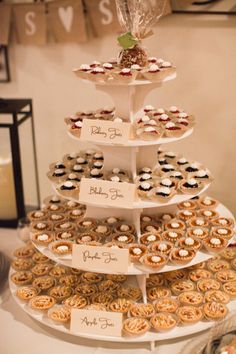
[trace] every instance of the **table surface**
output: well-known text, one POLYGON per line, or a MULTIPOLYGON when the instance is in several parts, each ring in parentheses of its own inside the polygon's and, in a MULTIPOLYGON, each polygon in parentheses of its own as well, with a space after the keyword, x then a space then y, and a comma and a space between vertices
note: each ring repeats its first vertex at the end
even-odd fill
MULTIPOLYGON (((67 335, 59 332, 41 324, 30 317, 16 304, 11 295, 7 281, 0 290, 0 326, 1 330, 0 349, 0 353, 9 354, 41 354, 45 353, 56 354, 63 354, 68 353, 73 354, 77 354, 81 351, 85 354, 101 353, 108 354, 122 353, 129 354, 139 354, 150 353, 150 347, 149 343, 123 344, 100 341, 95 341, 67 335)), ((0 250, 11 259, 13 250, 23 245, 23 243, 17 236, 17 231, 10 229, 0 229, 0 250)), ((157 342, 153 352, 157 354, 181 354, 184 347, 188 341, 202 335, 198 334, 190 337, 185 337, 181 340, 177 340, 157 342)))

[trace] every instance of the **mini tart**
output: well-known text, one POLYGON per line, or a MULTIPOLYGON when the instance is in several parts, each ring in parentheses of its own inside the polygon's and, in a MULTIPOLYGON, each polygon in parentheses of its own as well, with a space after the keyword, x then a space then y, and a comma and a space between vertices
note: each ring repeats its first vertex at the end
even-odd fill
POLYGON ((103 239, 108 237, 111 233, 111 229, 108 224, 99 223, 98 225, 94 227, 93 231, 99 238, 101 237, 103 239))
POLYGON ((230 264, 225 260, 218 258, 212 258, 207 261, 207 266, 209 270, 215 273, 216 272, 222 270, 226 270, 230 269, 230 264))
POLYGON ((42 245, 48 245, 54 238, 52 233, 47 231, 45 232, 41 232, 35 233, 31 236, 31 240, 37 244, 42 245))
POLYGON ((165 231, 161 234, 163 239, 172 243, 173 245, 177 241, 183 237, 183 232, 178 230, 172 229, 170 229, 165 231))
POLYGON ((106 277, 107 279, 117 282, 122 283, 126 281, 127 279, 127 275, 121 274, 107 274, 106 277))
POLYGON ((20 299, 26 301, 27 301, 38 295, 40 291, 40 289, 33 286, 24 286, 19 288, 18 288, 16 292, 16 296, 20 299))
POLYGON ((68 212, 68 216, 71 221, 77 221, 81 220, 84 216, 85 212, 86 211, 81 209, 77 208, 79 209, 73 209, 68 212))
POLYGON ((91 300, 92 304, 101 304, 106 306, 110 306, 109 305, 114 299, 113 295, 112 294, 100 292, 101 293, 98 293, 92 296, 91 300))
POLYGON ((44 221, 40 221, 42 222, 33 222, 30 224, 30 228, 31 232, 36 232, 51 231, 52 229, 52 223, 44 221))
POLYGON ((214 210, 208 209, 203 208, 205 209, 201 209, 198 211, 198 215, 207 219, 211 221, 212 224, 212 219, 217 218, 219 215, 219 213, 214 210))
POLYGON ((160 253, 166 256, 168 256, 173 248, 173 244, 171 242, 165 241, 156 241, 158 242, 153 242, 150 246, 150 248, 151 252, 156 253, 160 253))
POLYGON ((55 233, 55 240, 73 240, 75 238, 76 232, 72 230, 70 231, 60 231, 55 233))
POLYGON ((170 255, 170 258, 172 262, 179 265, 186 264, 192 261, 196 254, 196 251, 192 249, 188 249, 188 250, 184 248, 185 249, 182 248, 178 249, 173 249, 170 255))
POLYGON ((136 129, 135 133, 138 139, 148 141, 156 140, 160 138, 162 136, 163 132, 163 130, 161 126, 156 125, 152 125, 148 123, 146 124, 144 124, 136 129))
POLYGON ((236 281, 236 271, 230 269, 228 270, 221 270, 217 272, 216 271, 215 278, 222 283, 223 283, 231 281, 236 281))
POLYGON ((80 232, 87 232, 92 230, 97 225, 97 221, 95 219, 91 218, 85 218, 81 220, 77 223, 77 226, 80 232))
POLYGON ((177 192, 173 189, 168 187, 160 186, 159 186, 154 188, 153 189, 151 195, 150 193, 150 198, 154 201, 155 201, 163 203, 167 202, 173 198, 176 193, 177 192))
POLYGON ((67 221, 65 222, 59 222, 55 224, 54 225, 54 230, 57 231, 70 231, 75 230, 75 226, 73 222, 67 221))
POLYGON ((126 232, 118 232, 114 234, 112 238, 112 242, 124 244, 127 244, 134 243, 135 239, 134 235, 130 234, 132 233, 126 232))
POLYGON ((179 305, 178 301, 172 297, 168 297, 170 298, 162 298, 156 301, 154 307, 155 305, 155 308, 156 312, 175 313, 179 305))
POLYGON ((148 320, 144 318, 136 317, 132 317, 127 319, 123 322, 123 330, 124 334, 131 336, 137 336, 145 334, 150 328, 150 324, 148 320))
POLYGON ((157 274, 149 274, 149 276, 150 277, 146 278, 146 287, 149 288, 155 286, 160 286, 164 284, 164 278, 163 274, 159 274, 161 273, 157 274))
POLYGON ((202 294, 196 291, 185 291, 178 295, 178 301, 179 301, 181 305, 189 305, 198 306, 202 304, 204 298, 202 294))
POLYGON ((124 298, 118 298, 110 302, 109 306, 109 310, 113 312, 117 312, 126 313, 130 310, 133 303, 131 300, 124 298))
POLYGON ((171 220, 165 223, 165 230, 169 230, 182 231, 186 229, 186 225, 185 224, 182 220, 176 219, 171 219, 171 220))
POLYGON ((62 222, 67 220, 67 216, 65 214, 59 213, 50 213, 48 217, 49 222, 51 222, 53 224, 59 222, 59 221, 62 222))
POLYGON ((113 76, 113 80, 114 80, 121 84, 129 83, 133 82, 136 78, 137 74, 138 73, 133 71, 129 68, 124 68, 119 71, 113 71, 111 74, 112 78, 113 76))
POLYGON ((67 286, 74 287, 77 285, 78 281, 78 276, 74 274, 67 274, 69 275, 65 275, 59 278, 59 284, 67 286))
POLYGON ((178 269, 173 271, 167 272, 165 273, 164 276, 166 280, 166 281, 171 283, 177 280, 186 279, 187 279, 188 275, 187 271, 185 270, 187 269, 178 269))
POLYGON ((119 297, 123 297, 131 300, 136 302, 142 299, 142 293, 140 289, 140 288, 135 287, 131 286, 124 286, 126 285, 122 286, 118 289, 117 293, 119 297))
POLYGON ((64 204, 66 209, 66 210, 70 210, 79 209, 84 210, 86 209, 85 205, 79 203, 71 200, 68 201, 64 204))
POLYGON ((69 171, 66 169, 56 169, 49 171, 47 174, 48 179, 55 184, 58 184, 63 182, 67 179, 68 173, 69 171))
POLYGON ((152 287, 148 289, 147 290, 147 295, 148 299, 152 302, 162 298, 169 298, 171 295, 171 290, 169 288, 161 286, 154 286, 156 287, 152 287))
POLYGON ((236 250, 233 248, 227 247, 229 248, 227 248, 220 253, 220 256, 225 259, 228 260, 234 260, 232 259, 236 258, 236 250))
POLYGON ((140 220, 141 223, 148 223, 155 222, 155 218, 153 216, 149 215, 141 215, 140 220))
POLYGON ((211 223, 213 226, 226 227, 233 227, 234 223, 234 219, 225 217, 219 216, 217 217, 212 220, 211 219, 211 223))
POLYGON ((191 237, 184 237, 177 241, 178 248, 179 247, 185 249, 195 249, 193 250, 198 251, 200 248, 201 250, 202 245, 201 240, 200 242, 197 238, 191 237))
POLYGON ((80 295, 72 295, 64 300, 64 305, 70 308, 76 308, 78 309, 83 308, 88 305, 88 300, 87 298, 80 295))
POLYGON ((162 312, 155 314, 150 320, 151 325, 154 330, 158 332, 164 332, 173 329, 177 324, 177 319, 173 314, 169 313, 160 313, 162 312))
POLYGON ((159 166, 161 167, 156 170, 158 171, 155 171, 157 175, 165 176, 171 172, 175 171, 176 169, 176 167, 174 165, 170 164, 166 164, 161 166, 159 166))
POLYGON ((225 248, 227 247, 227 239, 221 236, 212 236, 208 237, 202 241, 204 246, 208 252, 211 252, 216 253, 221 251, 225 248))
POLYGON ((189 227, 199 227, 203 228, 208 226, 209 225, 209 221, 204 217, 200 217, 198 216, 196 217, 192 217, 192 218, 188 220, 188 223, 187 221, 189 227))
POLYGON ((46 220, 48 215, 47 216, 47 212, 42 210, 34 210, 36 211, 32 211, 27 214, 28 219, 32 222, 34 221, 38 222, 39 221, 46 220))
POLYGON ((120 288, 121 287, 120 283, 112 281, 113 280, 106 279, 108 280, 103 280, 98 286, 99 291, 102 292, 113 293, 117 292, 120 288))
POLYGON ((188 325, 193 324, 199 322, 202 318, 203 317, 203 313, 200 307, 197 307, 189 305, 187 306, 181 306, 177 309, 176 313, 179 319, 180 323, 184 325, 188 325))
POLYGON ((190 271, 188 276, 191 281, 196 282, 199 280, 203 279, 207 279, 212 278, 213 274, 208 270, 204 269, 195 269, 190 271))
POLYGON ((32 309, 41 311, 45 311, 49 309, 55 305, 55 300, 52 296, 44 295, 40 295, 36 296, 30 300, 29 305, 32 309))
POLYGON ((159 234, 162 230, 162 228, 160 224, 153 222, 149 223, 141 223, 141 232, 144 233, 157 233, 159 234))
POLYGON ((54 265, 54 266, 50 271, 49 275, 55 278, 59 278, 68 274, 69 269, 65 266, 61 265, 54 265))
POLYGON ((129 233, 133 233, 133 234, 135 233, 135 229, 134 225, 126 223, 120 223, 115 227, 114 231, 120 233, 120 232, 124 233, 128 232, 129 233))
POLYGON ((39 252, 35 252, 32 258, 33 261, 38 264, 41 263, 46 263, 50 261, 48 257, 39 252))
POLYGON ((51 204, 47 205, 44 209, 45 210, 49 213, 47 214, 56 213, 63 213, 65 211, 65 207, 64 206, 59 204, 60 205, 56 204, 51 204))
POLYGON ((226 293, 224 291, 218 290, 210 290, 205 293, 204 300, 206 302, 219 302, 217 303, 227 304, 230 300, 230 296, 226 293))
POLYGON ((40 276, 47 275, 50 271, 53 266, 51 265, 53 264, 47 263, 44 263, 40 264, 36 264, 31 270, 32 273, 36 276, 40 276))
POLYGON ((179 219, 183 220, 185 222, 192 218, 196 216, 196 211, 193 210, 183 209, 181 210, 176 213, 176 217, 179 219))
POLYGON ((209 235, 209 230, 207 228, 201 227, 191 227, 187 229, 187 236, 192 237, 194 237, 200 240, 202 240, 208 237, 209 235))
POLYGON ((60 306, 49 310, 48 313, 48 317, 55 322, 60 323, 65 323, 70 322, 71 315, 71 311, 70 308, 64 306, 60 306))
POLYGON ((236 297, 236 281, 232 281, 228 282, 227 281, 224 285, 223 283, 223 291, 227 294, 233 299, 235 299, 236 297))
POLYGON ((48 276, 49 275, 45 276, 39 277, 35 279, 34 278, 32 285, 38 288, 43 291, 45 291, 49 289, 54 286, 55 286, 56 281, 52 276, 48 276))
POLYGON ((202 198, 201 196, 197 202, 200 208, 213 209, 215 209, 219 203, 217 200, 207 196, 202 196, 202 198))
POLYGON ((90 304, 86 306, 85 309, 99 311, 107 311, 107 309, 105 305, 101 304, 90 304))
POLYGON ((80 281, 88 284, 96 284, 102 281, 103 279, 104 281, 104 275, 102 274, 90 272, 85 272, 81 274, 80 281))
POLYGON ((27 285, 32 283, 33 279, 33 274, 29 271, 20 271, 13 273, 11 276, 11 280, 14 284, 19 285, 27 285))
POLYGON ((180 209, 191 210, 195 210, 197 207, 197 202, 194 200, 188 200, 177 204, 177 207, 180 209))
POLYGON ((30 258, 34 255, 35 251, 31 246, 26 246, 24 247, 23 247, 16 249, 13 253, 14 256, 21 259, 25 259, 30 258))
POLYGON ((137 188, 138 196, 142 198, 147 198, 151 197, 151 195, 153 188, 153 182, 150 181, 152 180, 138 183, 137 188))
POLYGON ((161 269, 167 262, 167 257, 160 253, 148 253, 144 255, 141 260, 144 265, 150 268, 157 270, 161 269))
POLYGON ((180 180, 179 187, 180 191, 185 194, 196 194, 200 192, 204 186, 205 185, 201 183, 203 182, 200 182, 193 178, 188 178, 190 179, 185 179, 181 181, 180 180))
POLYGON ((129 257, 131 262, 135 262, 140 260, 139 259, 147 253, 148 249, 145 245, 139 244, 133 244, 129 246, 129 257))
POLYGON ((75 293, 79 295, 83 296, 87 298, 87 297, 91 297, 93 295, 98 292, 98 289, 96 285, 94 284, 79 284, 75 289, 75 293))
POLYGON ((65 197, 70 197, 74 198, 78 197, 79 193, 79 186, 78 182, 66 181, 65 181, 57 187, 57 191, 65 197))
POLYGON ((205 169, 201 169, 196 172, 188 174, 197 180, 200 181, 201 181, 205 183, 209 183, 213 181, 214 179, 210 173, 209 170, 205 169))
POLYGON ((226 305, 222 304, 223 303, 216 302, 212 301, 214 302, 206 302, 208 303, 204 304, 202 310, 203 308, 204 315, 208 320, 212 320, 217 321, 215 320, 220 320, 226 317, 228 313, 228 309, 227 309, 226 305))
POLYGON ((158 222, 161 222, 159 223, 164 224, 170 221, 174 218, 175 215, 171 213, 169 213, 165 212, 167 213, 163 213, 159 215, 158 216, 158 222))
POLYGON ((171 284, 171 291, 177 296, 182 293, 188 291, 194 291, 195 289, 195 284, 189 280, 185 279, 180 279, 182 280, 177 280, 172 283, 171 284))
POLYGON ((54 195, 53 195, 46 197, 43 201, 43 205, 47 206, 52 205, 63 205, 65 201, 64 199, 59 197, 60 196, 54 195))
POLYGON ((76 243, 79 244, 87 244, 92 242, 96 242, 98 241, 98 237, 94 233, 90 232, 86 233, 83 233, 79 235, 76 239, 76 243))
POLYGON ((218 227, 213 227, 211 233, 212 236, 215 237, 223 237, 227 239, 231 239, 232 238, 234 234, 234 230, 229 227, 226 227, 220 226, 218 227))
POLYGON ((153 305, 148 303, 149 304, 140 303, 142 304, 136 304, 132 306, 130 310, 130 314, 132 317, 136 317, 147 318, 147 319, 155 315, 155 309, 153 305))
POLYGON ((50 250, 55 254, 60 255, 64 255, 71 254, 72 252, 72 247, 73 243, 70 241, 66 241, 67 240, 63 241, 54 241, 54 242, 50 244, 50 250))
POLYGON ((53 297, 59 303, 65 299, 71 296, 73 292, 72 288, 68 286, 63 285, 59 285, 54 287, 49 290, 49 295, 53 297))
POLYGON ((167 122, 164 127, 164 135, 167 137, 179 137, 183 135, 186 130, 186 126, 185 128, 183 125, 177 124, 171 121, 172 122, 167 122))
POLYGON ((198 269, 205 269, 206 265, 206 262, 202 261, 204 262, 197 263, 189 267, 188 268, 189 272, 190 271, 198 269))
POLYGON ((117 223, 121 221, 121 219, 117 217, 111 216, 113 217, 107 217, 107 218, 103 220, 105 224, 106 224, 112 227, 116 225, 117 223))
POLYGON ((202 279, 197 282, 197 289, 200 291, 205 293, 206 292, 210 290, 219 290, 221 286, 220 282, 215 279, 211 278, 207 279, 202 279))
POLYGON ((33 267, 34 263, 32 259, 30 258, 25 258, 27 259, 22 258, 18 258, 14 260, 13 260, 11 264, 11 266, 14 270, 19 271, 25 271, 29 270, 33 267))
POLYGON ((160 234, 158 233, 152 232, 154 233, 150 232, 148 232, 146 233, 141 235, 140 240, 141 244, 148 245, 152 243, 157 241, 161 241, 162 238, 160 234))

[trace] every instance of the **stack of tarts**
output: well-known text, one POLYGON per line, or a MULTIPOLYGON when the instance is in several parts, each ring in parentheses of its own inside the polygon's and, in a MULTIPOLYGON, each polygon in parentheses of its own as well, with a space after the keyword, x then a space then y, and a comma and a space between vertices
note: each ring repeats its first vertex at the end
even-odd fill
POLYGON ((11 289, 14 289, 15 295, 19 300, 34 311, 48 317, 56 324, 64 324, 67 329, 70 322, 71 308, 82 309, 90 309, 104 311, 119 312, 123 314, 123 336, 137 336, 142 335, 149 331, 156 332, 170 331, 178 326, 185 326, 192 325, 200 321, 217 321, 223 319, 228 313, 227 304, 236 298, 236 264, 235 260, 236 252, 235 248, 227 248, 217 257, 189 268, 158 274, 151 274, 147 280, 147 303, 142 303, 142 292, 137 286, 131 285, 127 276, 123 275, 108 275, 77 270, 56 264, 40 253, 30 243, 25 246, 14 251, 15 258, 11 266, 11 289))

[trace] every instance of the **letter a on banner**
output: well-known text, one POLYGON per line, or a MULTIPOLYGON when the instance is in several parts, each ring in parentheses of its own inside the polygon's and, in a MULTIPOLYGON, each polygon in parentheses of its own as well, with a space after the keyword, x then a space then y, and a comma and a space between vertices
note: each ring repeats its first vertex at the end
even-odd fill
POLYGON ((87 40, 87 36, 83 8, 81 0, 60 0, 56 1, 48 2, 49 15, 49 21, 50 31, 57 42, 84 42, 87 40))
POLYGON ((111 33, 117 32, 121 29, 117 18, 117 14, 116 9, 115 0, 85 0, 85 2, 88 14, 92 29, 93 29, 94 35, 98 36, 102 36, 106 34, 111 33))
POLYGON ((16 32, 16 37, 19 43, 23 44, 27 44, 44 45, 46 42, 46 24, 45 5, 41 3, 34 4, 14 4, 13 10, 15 30, 16 32))

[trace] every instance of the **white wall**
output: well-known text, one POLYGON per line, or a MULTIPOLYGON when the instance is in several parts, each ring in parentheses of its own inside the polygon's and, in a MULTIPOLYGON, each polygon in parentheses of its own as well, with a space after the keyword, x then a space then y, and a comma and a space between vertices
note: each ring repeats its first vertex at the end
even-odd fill
MULTIPOLYGON (((177 65, 178 78, 166 84, 160 89, 150 94, 147 103, 157 106, 163 106, 178 105, 195 114, 198 123, 194 133, 191 137, 172 146, 178 151, 183 152, 188 156, 203 162, 211 169, 215 177, 215 181, 211 188, 211 194, 220 199, 236 213, 235 183, 236 167, 235 161, 236 153, 235 85, 236 71, 235 65, 236 49, 235 43, 236 37, 236 17, 216 16, 180 15, 172 15, 163 19, 157 27, 155 36, 148 39, 145 44, 149 51, 150 55, 167 58, 177 65)), ((117 51, 115 36, 109 35, 101 39, 94 39, 83 45, 71 44, 64 45, 50 44, 44 47, 26 47, 19 45, 13 45, 10 49, 10 55, 12 75, 12 83, 0 85, 0 97, 32 97, 34 105, 37 144, 41 191, 42 197, 51 192, 50 186, 45 176, 49 163, 58 160, 64 153, 78 149, 77 145, 68 138, 63 120, 65 116, 77 110, 98 108, 111 103, 110 99, 101 93, 97 93, 92 85, 82 83, 71 72, 72 68, 82 63, 94 60, 104 60, 116 55, 117 51)))

